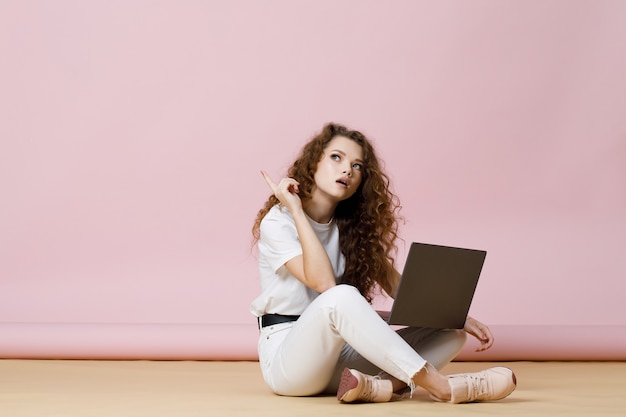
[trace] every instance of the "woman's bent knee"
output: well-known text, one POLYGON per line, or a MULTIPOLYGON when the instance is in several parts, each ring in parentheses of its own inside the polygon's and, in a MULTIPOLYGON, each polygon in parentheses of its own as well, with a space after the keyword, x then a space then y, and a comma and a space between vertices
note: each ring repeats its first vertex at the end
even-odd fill
POLYGON ((321 303, 325 303, 336 304, 337 301, 344 301, 350 299, 364 299, 356 288, 350 285, 341 284, 333 287, 320 294, 316 300, 316 302, 321 303))
POLYGON ((337 294, 347 296, 352 296, 356 295, 361 296, 357 288, 351 285, 343 284, 339 284, 329 289, 322 294, 328 294, 333 295, 337 294))

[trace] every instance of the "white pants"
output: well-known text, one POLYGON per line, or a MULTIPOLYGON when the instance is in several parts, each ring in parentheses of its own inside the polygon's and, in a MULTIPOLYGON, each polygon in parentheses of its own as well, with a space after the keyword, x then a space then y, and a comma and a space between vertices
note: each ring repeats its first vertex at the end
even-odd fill
POLYGON ((306 396, 337 391, 340 373, 346 366, 374 376, 382 370, 413 387, 412 377, 424 367, 427 362, 439 369, 452 360, 460 351, 467 339, 463 330, 439 330, 408 327, 396 332, 382 319, 353 286, 339 285, 324 292, 311 303, 297 321, 269 326, 261 329, 258 345, 260 364, 265 381, 276 394, 291 396, 306 396))

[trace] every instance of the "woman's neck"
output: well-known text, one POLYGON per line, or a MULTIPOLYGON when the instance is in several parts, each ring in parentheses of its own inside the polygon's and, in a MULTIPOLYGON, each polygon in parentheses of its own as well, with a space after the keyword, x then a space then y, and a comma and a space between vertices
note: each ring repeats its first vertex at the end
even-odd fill
POLYGON ((303 209, 309 218, 318 223, 323 224, 327 224, 332 220, 336 206, 336 205, 329 202, 321 202, 311 199, 307 201, 303 201, 303 209))

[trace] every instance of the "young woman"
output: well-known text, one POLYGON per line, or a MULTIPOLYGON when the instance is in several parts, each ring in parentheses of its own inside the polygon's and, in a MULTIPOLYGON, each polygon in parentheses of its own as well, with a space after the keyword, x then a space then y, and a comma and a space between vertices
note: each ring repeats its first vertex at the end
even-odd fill
POLYGON ((276 183, 263 171, 263 176, 273 193, 259 212, 253 227, 253 235, 258 244, 261 293, 252 303, 251 311, 259 319, 260 335, 258 346, 261 369, 266 382, 276 394, 290 396, 307 396, 336 391, 341 402, 389 402, 398 393, 420 386, 426 389, 434 400, 456 403, 495 400, 506 397, 516 388, 516 377, 509 368, 497 367, 474 373, 443 376, 438 370, 453 359, 464 345, 467 333, 481 341, 480 351, 493 345, 493 337, 488 327, 471 317, 467 318, 464 330, 440 330, 406 327, 395 333, 369 304, 378 286, 393 297, 400 275, 395 269, 393 256, 396 251, 398 200, 390 190, 388 178, 383 172, 373 147, 363 134, 337 124, 328 124, 304 148, 283 179, 276 183))

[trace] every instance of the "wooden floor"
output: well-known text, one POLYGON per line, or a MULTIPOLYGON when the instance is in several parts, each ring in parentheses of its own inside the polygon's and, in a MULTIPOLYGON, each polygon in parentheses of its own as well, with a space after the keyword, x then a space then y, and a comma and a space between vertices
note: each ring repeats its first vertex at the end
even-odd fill
MULTIPOLYGON (((219 416, 326 416, 378 416, 382 415, 405 416, 473 415, 514 416, 626 416, 626 362, 508 362, 503 364, 514 370, 518 378, 518 388, 511 396, 499 402, 456 405, 431 402, 422 391, 412 399, 382 404, 341 404, 333 397, 290 398, 273 395, 264 385, 257 362, 161 361, 0 360, 0 417, 93 417, 108 416, 123 417, 146 416, 154 417, 219 416)), ((479 370, 494 363, 454 362, 444 369, 445 373, 479 370)))

